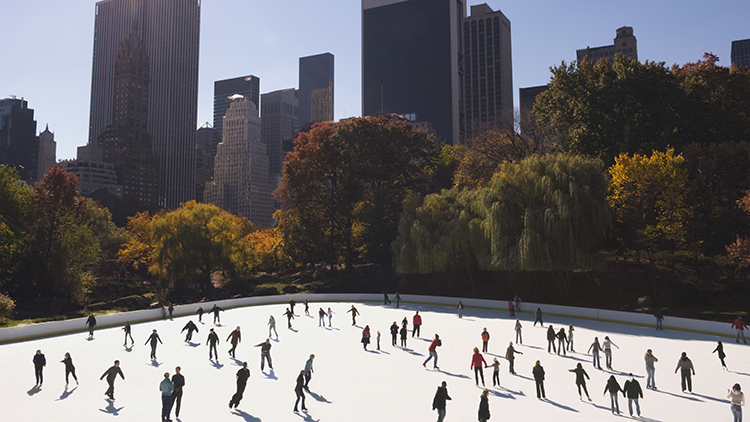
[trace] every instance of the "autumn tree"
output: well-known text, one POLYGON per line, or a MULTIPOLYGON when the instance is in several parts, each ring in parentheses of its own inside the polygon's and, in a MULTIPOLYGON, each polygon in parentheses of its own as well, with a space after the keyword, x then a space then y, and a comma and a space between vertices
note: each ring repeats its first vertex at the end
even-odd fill
POLYGON ((27 222, 27 206, 31 191, 27 186, 21 185, 18 174, 9 167, 0 165, 0 290, 6 284, 13 275, 23 247, 23 240, 27 222))
MULTIPOLYGON (((718 257, 718 262, 723 265, 741 269, 750 267, 750 238, 747 237, 737 236, 735 242, 726 245, 724 255, 718 257)), ((741 199, 737 200, 737 208, 745 213, 750 213, 750 191, 749 189, 741 199)))

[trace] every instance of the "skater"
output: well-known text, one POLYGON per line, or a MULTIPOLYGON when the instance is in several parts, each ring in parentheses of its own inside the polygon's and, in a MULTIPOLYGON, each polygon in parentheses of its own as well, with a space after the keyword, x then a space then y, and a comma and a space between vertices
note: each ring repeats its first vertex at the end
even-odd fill
POLYGON ((459 301, 456 308, 457 308, 458 312, 458 317, 461 318, 463 318, 462 317, 464 306, 462 302, 463 301, 459 301))
POLYGON ((367 351, 367 346, 370 342, 370 337, 371 337, 369 325, 366 325, 362 332, 362 337, 361 342, 363 345, 364 350, 367 351))
POLYGON ((115 360, 114 365, 104 372, 104 374, 100 378, 101 381, 106 376, 109 387, 105 393, 105 395, 109 397, 110 400, 115 400, 114 395, 114 382, 117 375, 120 375, 123 380, 125 379, 123 372, 120 368, 120 364, 119 360, 115 360))
POLYGON ((488 353, 488 342, 490 338, 490 334, 487 331, 487 327, 483 328, 483 332, 481 334, 482 344, 483 344, 482 348, 482 352, 484 353, 488 353))
POLYGON ((305 372, 303 369, 298 376, 296 380, 296 384, 294 390, 296 394, 296 399, 294 408, 294 412, 298 412, 298 405, 301 399, 302 402, 301 411, 307 411, 307 408, 305 406, 305 397, 303 389, 304 378, 305 376, 305 372))
POLYGON ((479 422, 486 422, 490 419, 490 415, 488 397, 489 391, 486 389, 484 389, 480 396, 480 401, 478 413, 478 418, 479 422))
POLYGON ((603 395, 605 395, 609 390, 611 402, 611 408, 612 414, 620 415, 618 400, 618 393, 622 391, 622 390, 614 375, 612 375, 608 380, 605 387, 603 395))
POLYGON ((403 328, 407 328, 408 326, 408 321, 406 317, 404 317, 401 322, 401 324, 403 328))
POLYGON ((199 332, 198 328, 190 319, 186 325, 185 325, 181 331, 182 332, 187 331, 185 342, 189 342, 193 339, 192 338, 193 331, 198 332, 199 332))
POLYGON ((168 309, 169 317, 171 321, 173 318, 174 307, 172 303, 170 303, 168 309))
POLYGON ((323 308, 319 308, 319 325, 317 326, 321 327, 321 326, 325 327, 325 318, 327 315, 323 308))
POLYGON ((513 302, 509 300, 508 303, 509 316, 512 318, 515 317, 515 308, 513 302))
POLYGON ((722 367, 722 369, 728 370, 724 360, 726 356, 724 352, 723 345, 721 341, 718 341, 718 343, 716 347, 713 351, 712 353, 714 353, 718 352, 718 356, 720 360, 722 367))
POLYGON ((35 354, 32 359, 34 365, 36 382, 35 386, 42 386, 43 380, 43 370, 46 365, 46 359, 44 355, 41 350, 37 350, 35 354))
POLYGON ((509 373, 516 375, 516 373, 514 369, 514 365, 515 355, 517 353, 522 355, 523 353, 514 349, 513 344, 514 343, 510 342, 508 347, 506 350, 506 354, 505 356, 509 363, 509 373))
POLYGON ((329 329, 331 327, 331 323, 333 315, 335 314, 330 307, 329 307, 327 311, 328 319, 328 325, 329 329))
POLYGON ((310 316, 309 309, 309 304, 307 299, 304 300, 305 311, 305 315, 309 317, 310 316))
POLYGON ((396 321, 393 321, 393 323, 390 327, 390 331, 392 338, 392 346, 395 347, 397 346, 397 340, 399 329, 398 325, 397 325, 396 321))
POLYGON ((96 318, 94 313, 91 313, 86 322, 86 324, 88 327, 89 332, 89 336, 90 338, 94 336, 94 328, 97 324, 96 318))
POLYGON ((664 317, 660 309, 658 307, 654 313, 654 316, 656 320, 656 330, 663 330, 662 325, 662 324, 664 317))
POLYGON ((732 324, 731 328, 733 328, 737 330, 737 334, 736 343, 740 343, 739 342, 740 337, 742 337, 743 343, 747 344, 747 342, 744 335, 744 330, 748 327, 739 315, 734 322, 732 324))
POLYGON ((174 391, 174 387, 172 382, 170 379, 170 375, 169 371, 164 373, 164 378, 159 385, 159 389, 161 393, 162 406, 161 415, 161 420, 164 422, 169 422, 172 420, 169 418, 173 401, 172 395, 174 391))
POLYGON ((596 336, 594 341, 589 348, 587 352, 588 353, 593 351, 592 355, 593 357, 593 366, 598 369, 601 370, 599 353, 602 349, 598 341, 598 336, 597 338, 596 336))
POLYGON ((288 323, 288 329, 292 329, 291 319, 292 321, 294 318, 294 316, 293 311, 292 311, 288 308, 286 308, 286 310, 284 314, 283 315, 287 317, 288 323))
POLYGON ((268 338, 266 341, 258 344, 253 347, 261 347, 261 371, 265 370, 264 369, 264 362, 267 361, 270 369, 273 370, 272 362, 270 354, 270 350, 272 346, 268 338))
POLYGON ((557 353, 559 356, 561 351, 563 355, 566 355, 566 346, 567 338, 566 333, 564 328, 560 328, 556 336, 558 340, 558 346, 557 353))
POLYGON ((351 312, 352 316, 352 326, 355 326, 356 324, 356 317, 360 314, 353 304, 351 308, 346 312, 349 313, 351 312))
POLYGON ((158 334, 156 329, 153 329, 152 333, 144 344, 145 345, 150 343, 151 349, 151 351, 150 356, 152 360, 156 360, 157 359, 156 354, 157 342, 163 344, 158 334))
POLYGON ((537 322, 540 323, 541 327, 543 327, 543 315, 541 310, 539 306, 535 312, 535 318, 533 326, 536 326, 537 322))
POLYGON ((293 315, 294 312, 294 309, 296 302, 295 302, 293 297, 292 297, 289 302, 289 308, 293 315))
POLYGON ((578 391, 579 395, 579 399, 582 400, 581 388, 587 396, 588 401, 592 401, 586 387, 586 379, 591 379, 583 368, 581 363, 579 362, 574 369, 569 369, 569 372, 572 372, 576 374, 576 384, 578 391))
POLYGON ((228 354, 233 358, 235 358, 235 354, 237 345, 241 342, 241 335, 240 328, 238 325, 237 328, 231 332, 225 341, 230 342, 232 348, 228 350, 228 354))
POLYGON ((614 346, 618 349, 620 348, 615 343, 610 340, 608 336, 605 336, 604 340, 602 344, 604 351, 607 369, 612 370, 612 351, 611 347, 614 346))
POLYGON ((574 333, 575 330, 571 323, 568 329, 568 344, 567 342, 568 347, 567 351, 575 352, 574 347, 574 343, 573 339, 574 333))
POLYGON ((493 373, 492 377, 493 387, 496 386, 500 386, 499 373, 500 363, 497 358, 494 358, 491 366, 493 367, 493 373))
POLYGON ((268 323, 269 331, 268 337, 271 338, 271 334, 272 330, 275 335, 277 340, 278 340, 279 337, 276 328, 276 323, 275 319, 272 314, 271 316, 270 314, 268 323))
POLYGON ((691 371, 693 376, 695 374, 694 367, 691 360, 687 356, 686 352, 682 352, 681 357, 678 361, 675 371, 675 375, 679 369, 681 372, 681 385, 683 394, 686 390, 692 394, 692 386, 691 371))
POLYGON ((446 400, 452 400, 448 394, 447 389, 447 382, 442 380, 441 386, 438 387, 435 395, 433 400, 432 409, 438 411, 438 417, 437 422, 443 422, 446 414, 446 400))
POLYGON ((224 310, 215 304, 214 304, 210 312, 211 313, 213 313, 214 317, 213 322, 216 326, 220 324, 220 319, 219 312, 224 310))
POLYGON ((166 320, 167 316, 167 310, 166 308, 162 303, 161 307, 162 315, 162 319, 165 320, 166 320))
POLYGON ((315 357, 316 356, 312 353, 307 361, 306 361, 303 373, 305 378, 304 389, 309 391, 309 383, 312 377, 312 373, 314 373, 313 365, 313 361, 315 357))
POLYGON ((623 388, 623 394, 628 400, 628 407, 629 413, 632 418, 633 414, 633 403, 635 404, 637 416, 640 417, 641 413, 639 403, 639 398, 643 398, 643 393, 639 383, 634 377, 632 373, 628 373, 628 380, 624 383, 623 388))
POLYGON ((514 299, 515 311, 520 312, 521 312, 521 308, 520 306, 522 301, 521 300, 519 296, 515 295, 514 299))
POLYGON ((541 365, 539 360, 537 360, 534 367, 533 366, 532 373, 535 381, 536 387, 536 394, 538 399, 545 399, 546 397, 545 393, 544 386, 545 371, 541 365))
POLYGON ((130 338, 131 344, 131 348, 134 344, 134 341, 132 337, 131 330, 131 326, 128 320, 122 329, 124 331, 125 337, 124 342, 124 346, 127 347, 127 339, 130 338))
POLYGON ((209 348, 209 359, 210 361, 214 355, 218 362, 217 346, 219 342, 219 336, 215 333, 213 328, 210 328, 210 332, 207 339, 207 345, 209 348))
POLYGON ((78 386, 78 382, 75 370, 70 353, 66 352, 64 358, 61 362, 65 364, 65 372, 66 388, 69 383, 69 375, 72 375, 78 386))
POLYGON ((202 318, 204 311, 204 309, 199 304, 199 307, 196 313, 198 315, 199 319, 199 323, 202 323, 202 318))
POLYGON ((413 317, 413 326, 412 337, 416 336, 418 339, 420 336, 420 330, 422 323, 422 319, 417 310, 415 314, 413 317))
POLYGON ((548 348, 548 352, 549 354, 551 349, 552 353, 556 353, 555 344, 556 334, 552 325, 549 325, 548 327, 547 334, 548 348))
POLYGON ((395 300, 397 304, 397 308, 400 308, 400 304, 401 298, 398 292, 396 292, 394 299, 395 300))
POLYGON ((400 330, 401 348, 406 349, 407 347, 407 341, 408 331, 405 325, 400 330))
POLYGON ((479 349, 475 347, 471 362, 470 369, 474 369, 475 381, 475 385, 479 386, 478 385, 480 376, 481 377, 483 388, 485 385, 483 373, 483 367, 487 367, 487 363, 482 355, 479 351, 479 349))
POLYGON ((376 336, 376 341, 377 349, 379 352, 380 348, 380 343, 381 335, 380 331, 377 331, 376 336))
POLYGON ((230 410, 232 407, 237 408, 241 400, 242 400, 244 391, 246 387, 247 381, 251 375, 249 370, 247 367, 247 362, 243 362, 243 366, 236 374, 236 392, 230 400, 229 405, 230 410))
POLYGON ((423 362, 423 366, 426 367, 426 365, 430 360, 434 358, 433 369, 439 369, 437 365, 438 359, 438 355, 436 351, 436 347, 443 346, 438 334, 436 334, 428 349, 429 355, 427 359, 423 362))
POLYGON ((175 373, 172 377, 172 381, 174 389, 172 396, 172 404, 175 409, 175 415, 178 419, 179 415, 181 406, 181 401, 183 393, 183 388, 185 384, 185 379, 181 372, 181 367, 178 365, 175 369, 175 373))
POLYGON ((388 295, 385 291, 383 292, 384 298, 384 305, 389 304, 391 304, 391 300, 390 302, 388 295))
POLYGON ((523 344, 522 341, 522 324, 521 324, 519 319, 517 319, 515 324, 516 342, 518 344, 523 344))
POLYGON ((745 403, 744 394, 741 390, 740 384, 736 383, 731 390, 732 391, 728 390, 728 394, 727 398, 730 400, 731 408, 732 413, 734 418, 734 422, 742 422, 742 407, 745 403))
POLYGON ((648 349, 644 357, 646 367, 647 377, 647 389, 657 390, 655 383, 655 367, 654 363, 659 361, 652 353, 652 349, 648 349))

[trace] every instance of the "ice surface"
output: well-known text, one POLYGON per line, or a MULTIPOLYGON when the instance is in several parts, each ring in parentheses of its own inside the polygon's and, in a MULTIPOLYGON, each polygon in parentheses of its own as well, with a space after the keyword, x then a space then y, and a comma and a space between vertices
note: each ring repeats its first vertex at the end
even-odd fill
MULTIPOLYGON (((598 421, 612 418, 608 396, 602 396, 606 380, 613 372, 622 386, 628 372, 634 372, 644 391, 641 421, 715 421, 732 420, 726 392, 736 382, 750 390, 750 348, 729 338, 619 324, 553 317, 545 319, 545 328, 532 327, 531 314, 519 314, 523 325, 523 341, 515 365, 517 376, 510 375, 504 356, 509 342, 515 340, 514 321, 506 312, 467 308, 460 320, 452 307, 404 304, 399 308, 370 303, 355 303, 361 314, 354 328, 347 312, 351 303, 310 303, 311 318, 304 316, 304 306, 297 304, 292 330, 286 329, 285 305, 252 306, 221 312, 219 363, 209 361, 206 340, 213 316, 206 314, 190 345, 179 332, 190 318, 197 323, 197 316, 132 325, 135 348, 123 348, 123 331, 119 328, 97 330, 92 341, 85 332, 0 346, 0 421, 156 421, 160 416, 161 399, 158 387, 165 371, 172 373, 178 364, 186 380, 180 421, 388 421, 429 421, 438 418, 430 405, 439 382, 447 380, 449 396, 446 421, 476 421, 481 387, 475 386, 470 364, 473 347, 481 347, 481 328, 487 327, 491 337, 485 358, 490 364, 496 355, 501 362, 501 388, 490 388, 491 421, 598 421), (575 326, 575 352, 563 357, 546 353, 546 327, 549 322, 558 329, 571 323, 575 326), (592 369, 591 356, 584 353, 596 335, 601 341, 606 334, 620 347, 613 352, 614 372, 592 369), (307 403, 308 413, 293 414, 295 380, 311 352, 316 355, 307 403), (275 371, 260 371, 260 348, 251 347, 267 339, 267 321, 270 314, 275 316, 280 337, 271 350, 275 371), (685 350, 694 363, 693 394, 683 394, 674 371, 681 352, 685 350), (228 410, 228 402, 235 390, 235 374, 243 360, 248 362, 252 374, 238 410, 228 410), (115 403, 108 402, 103 394, 108 384, 98 378, 118 358, 126 380, 116 379, 115 403), (592 379, 587 384, 593 403, 579 401, 572 369, 580 361, 592 379), (389 328, 394 320, 399 324, 407 316, 410 331, 406 350, 391 346, 389 328), (657 391, 646 390, 643 354, 650 347, 659 361, 656 365, 657 391), (546 371, 547 400, 537 400, 530 368, 539 359, 546 371), (438 332, 444 345, 438 349, 440 371, 422 367, 429 341, 438 332), (45 381, 41 391, 34 391, 33 355, 38 348, 46 355, 45 381), (65 387, 63 356, 70 351, 81 384, 65 387), (237 361, 228 357, 227 335, 237 326, 242 326, 242 341, 237 350, 237 361), (143 345, 152 329, 157 329, 165 345, 158 346, 156 363, 149 359, 150 346, 143 345), (332 328, 318 328, 318 309, 330 307, 336 312, 332 328), (421 339, 411 338, 411 318, 418 309, 423 319, 421 339), (729 371, 723 371, 714 350, 717 340, 724 341, 729 371), (363 325, 372 327, 372 343, 365 352, 360 342, 363 325), (381 351, 376 351, 375 336, 381 331, 381 351)), ((621 415, 627 418, 627 400, 619 396, 621 415)), ((485 381, 490 387, 492 369, 485 369, 485 381)))

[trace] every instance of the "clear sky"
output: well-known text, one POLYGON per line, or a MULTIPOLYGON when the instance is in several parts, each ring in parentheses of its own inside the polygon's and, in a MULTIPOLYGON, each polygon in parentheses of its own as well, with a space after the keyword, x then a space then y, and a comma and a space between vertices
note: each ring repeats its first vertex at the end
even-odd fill
MULTIPOLYGON (((544 84, 550 79, 549 67, 574 60, 576 49, 612 44, 616 27, 632 26, 638 42, 639 59, 681 64, 700 59, 704 51, 717 54, 722 65, 729 66, 731 40, 750 38, 750 0, 719 0, 712 2, 692 0, 637 0, 626 2, 603 0, 488 0, 493 10, 500 10, 511 20, 514 96, 518 103, 518 88, 544 84)), ((203 0, 202 4, 198 110, 197 127, 212 120, 213 81, 250 74, 261 77, 261 93, 298 86, 298 58, 330 51, 335 57, 335 118, 361 115, 361 0, 203 0)), ((34 109, 39 131, 47 124, 55 134, 58 159, 75 158, 76 147, 86 144, 88 133, 95 0, 0 0, 0 99, 14 95, 25 98, 34 109)))

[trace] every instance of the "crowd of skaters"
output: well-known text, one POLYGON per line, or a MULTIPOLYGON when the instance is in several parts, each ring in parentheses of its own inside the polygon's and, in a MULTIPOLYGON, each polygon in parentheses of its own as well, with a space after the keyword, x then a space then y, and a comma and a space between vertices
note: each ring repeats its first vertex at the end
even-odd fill
MULTIPOLYGON (((621 391, 628 400, 629 413, 633 417, 633 406, 640 417, 639 398, 643 398, 643 392, 637 379, 630 372, 622 388, 613 374, 606 382, 604 394, 609 392, 612 414, 620 414, 617 396, 621 391)), ((172 378, 167 371, 159 386, 162 397, 162 421, 170 421, 171 408, 176 407, 175 415, 179 416, 182 389, 186 383, 178 365, 172 378)), ((495 358, 492 365, 488 365, 482 354, 488 352, 489 333, 485 327, 480 334, 482 345, 482 352, 474 346, 470 369, 474 371, 476 385, 485 386, 483 368, 493 367, 493 387, 500 386, 499 373, 500 362, 495 358)), ((565 354, 565 350, 573 351, 573 334, 575 330, 571 323, 566 334, 564 327, 556 332, 551 324, 547 329, 548 353, 565 354), (555 339, 558 343, 555 349, 555 339)), ((604 351, 607 369, 612 370, 612 347, 620 348, 606 335, 600 345, 597 336, 586 353, 592 355, 593 368, 601 370, 599 352, 604 351)), ((310 356, 298 378, 294 390, 297 396, 293 412, 298 412, 298 403, 302 402, 301 410, 306 411, 304 391, 309 390, 314 354, 310 356)), ((692 392, 692 380, 695 370, 686 352, 682 352, 674 373, 681 371, 682 392, 692 392)), ((738 383, 726 392, 735 421, 741 421, 744 396, 738 383)), ((238 407, 250 375, 246 361, 236 375, 237 389, 229 403, 229 408, 238 407)), ((433 400, 433 409, 438 411, 438 421, 445 419, 445 401, 450 399, 447 392, 447 383, 443 380, 433 400)), ((266 361, 273 370, 270 354, 270 339, 272 330, 278 336, 275 330, 275 320, 272 314, 268 322, 269 338, 254 347, 261 347, 261 372, 266 361)), ((115 360, 113 365, 99 379, 107 378, 108 388, 105 394, 114 402, 114 381, 118 375, 124 380, 124 375, 119 366, 119 361, 115 360)), ((655 375, 655 364, 658 360, 649 348, 644 357, 647 375, 647 389, 656 390, 655 375)), ((538 399, 546 399, 544 384, 545 372, 538 359, 532 369, 538 399)), ((396 335, 401 334, 401 348, 406 348, 408 319, 404 316, 400 329, 395 320, 391 326, 392 346, 396 347, 396 335)), ((568 371, 576 373, 575 381, 581 401, 581 388, 591 402, 585 381, 590 378, 579 362, 575 368, 568 371)), ((46 358, 38 349, 33 359, 38 388, 43 384, 43 369, 46 365, 46 358)), ((433 369, 437 369, 437 348, 443 344, 436 333, 428 348, 429 356, 423 363, 424 367, 434 358, 433 369)), ((478 415, 479 421, 486 421, 489 417, 488 389, 484 389, 481 394, 478 415)), ((209 347, 209 359, 218 358, 216 347, 218 336, 211 327, 207 343, 209 347)), ((71 374, 78 383, 70 353, 64 353, 66 388, 71 374)), ((524 354, 514 348, 511 341, 504 357, 509 363, 509 373, 515 375, 514 366, 515 354, 524 354)), ((233 345, 228 354, 234 358, 236 348, 241 340, 239 325, 229 336, 226 341, 233 345)), ((151 344, 151 358, 156 361, 156 347, 161 341, 155 328, 145 344, 151 344)), ((745 324, 739 316, 732 324, 732 328, 737 330, 737 344, 741 339, 746 343, 744 336, 745 324)), ((325 316, 330 326, 334 313, 329 306, 327 312, 319 308, 319 326, 325 327, 325 316)), ((417 310, 412 317, 413 326, 412 337, 419 337, 422 319, 417 310)), ((190 342, 193 331, 198 332, 198 327, 189 320, 181 332, 187 331, 185 342, 190 342)), ((719 357, 722 367, 726 370, 725 353, 720 340, 713 352, 719 357)), ((365 351, 370 341, 370 325, 365 325, 362 334, 362 343, 365 351)), ((517 345, 522 345, 522 326, 518 318, 514 325, 517 345)), ((517 296, 508 305, 511 316, 515 316, 515 311, 520 310, 520 300, 517 296)), ((96 319, 93 312, 86 321, 89 331, 89 336, 93 338, 96 319)), ((288 317, 290 330, 295 302, 292 297, 284 315, 288 317)), ((130 323, 126 322, 124 327, 126 348, 128 337, 134 345, 130 323)), ((535 313, 534 327, 538 323, 544 326, 542 310, 538 307, 535 313)), ((220 323, 219 314, 223 309, 215 305, 210 311, 214 316, 214 324, 220 323)), ((353 327, 360 313, 353 304, 347 313, 351 313, 353 327)), ((658 309, 654 315, 657 321, 657 330, 661 330, 663 316, 658 309)), ((463 317, 464 304, 460 300, 456 307, 459 319, 463 317)), ((200 305, 196 313, 201 323, 204 310, 200 305)), ((305 314, 309 316, 309 303, 304 300, 305 314)), ((380 350, 380 331, 377 335, 377 349, 380 350)), ((384 304, 392 304, 384 292, 384 304)), ((174 308, 170 304, 168 313, 171 319, 174 308)), ((397 292, 396 299, 399 308, 401 299, 397 292)))

